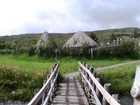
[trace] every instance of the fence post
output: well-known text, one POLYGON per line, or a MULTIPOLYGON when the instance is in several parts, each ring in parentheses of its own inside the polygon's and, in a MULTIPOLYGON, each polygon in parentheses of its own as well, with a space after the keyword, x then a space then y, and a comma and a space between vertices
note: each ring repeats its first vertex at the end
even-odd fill
MULTIPOLYGON (((80 78, 82 86, 83 89, 84 86, 84 81, 82 75, 81 77, 81 72, 80 74, 80 78)), ((82 73, 83 71, 81 65, 79 68, 81 71, 82 73)))
POLYGON ((119 101, 118 94, 112 94, 112 96, 118 103, 119 101))
POLYGON ((90 70, 94 77, 96 77, 96 73, 93 67, 92 66, 90 70))
MULTIPOLYGON (((87 82, 85 80, 85 89, 86 93, 90 92, 89 91, 89 87, 87 82)), ((85 75, 88 81, 89 81, 89 76, 87 72, 84 72, 87 74, 85 75)), ((85 67, 88 69, 89 68, 88 64, 85 64, 85 67)), ((89 94, 87 94, 88 97, 89 99, 89 94)))
MULTIPOLYGON (((96 94, 101 101, 101 94, 97 87, 96 88, 96 94)), ((96 78, 99 83, 100 83, 100 78, 96 78)))
MULTIPOLYGON (((86 63, 84 63, 83 64, 86 68, 86 63)), ((83 69, 83 72, 86 76, 85 72, 86 73, 83 69)))
MULTIPOLYGON (((89 77, 89 81, 92 86, 94 87, 92 79, 89 77)), ((93 68, 91 66, 89 69, 91 73, 93 72, 93 68)), ((92 91, 90 90, 89 89, 89 94, 92 95, 92 91)), ((90 95, 90 100, 92 100, 92 97, 90 95)), ((91 103, 91 101, 88 102, 91 103)))
MULTIPOLYGON (((93 75, 95 77, 96 77, 96 73, 93 67, 92 68, 91 66, 90 71, 93 75)), ((94 89, 96 89, 95 85, 94 84, 93 82, 92 84, 94 89)))
POLYGON ((131 90, 131 94, 134 100, 134 101, 133 105, 140 105, 140 66, 137 66, 136 71, 134 82, 131 90))
MULTIPOLYGON (((45 93, 43 93, 42 100, 42 105, 44 103, 45 97, 45 93)), ((43 82, 43 86, 46 82, 46 81, 45 79, 43 82)))
MULTIPOLYGON (((110 93, 110 89, 111 85, 110 83, 105 83, 104 85, 104 89, 109 93, 110 93)), ((105 98, 103 96, 102 105, 109 105, 105 98)))

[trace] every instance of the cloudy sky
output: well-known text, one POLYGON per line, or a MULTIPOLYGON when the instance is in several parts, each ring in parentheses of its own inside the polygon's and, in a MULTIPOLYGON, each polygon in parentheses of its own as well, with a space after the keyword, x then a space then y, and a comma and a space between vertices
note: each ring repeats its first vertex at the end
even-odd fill
POLYGON ((0 0, 0 35, 20 34, 23 33, 34 33, 47 31, 50 32, 68 32, 83 31, 87 30, 88 31, 93 30, 91 31, 110 28, 131 27, 140 27, 140 0, 0 0))

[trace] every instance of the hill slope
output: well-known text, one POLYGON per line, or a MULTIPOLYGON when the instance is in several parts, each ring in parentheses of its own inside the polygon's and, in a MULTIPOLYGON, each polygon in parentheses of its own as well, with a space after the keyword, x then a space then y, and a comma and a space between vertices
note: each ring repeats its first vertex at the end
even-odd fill
MULTIPOLYGON (((95 33, 95 34, 98 38, 100 43, 101 42, 107 42, 110 38, 112 34, 117 35, 133 35, 135 31, 139 33, 140 33, 140 29, 136 27, 128 27, 128 28, 112 29, 103 30, 93 31, 86 31, 86 32, 89 36, 91 33, 95 33)), ((40 37, 42 33, 31 33, 27 34, 14 35, 8 36, 0 36, 0 43, 9 43, 9 44, 13 42, 13 41, 17 41, 21 43, 24 43, 26 46, 26 43, 34 44, 35 45, 40 37)), ((53 38, 61 47, 74 33, 49 33, 49 38, 53 38)))

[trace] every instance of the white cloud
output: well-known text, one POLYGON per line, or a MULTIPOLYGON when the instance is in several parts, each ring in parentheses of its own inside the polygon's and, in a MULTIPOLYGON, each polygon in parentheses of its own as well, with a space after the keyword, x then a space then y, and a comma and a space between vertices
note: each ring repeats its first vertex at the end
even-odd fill
POLYGON ((0 0, 0 35, 13 34, 29 33, 38 32, 48 31, 49 32, 69 32, 83 30, 93 30, 109 28, 123 27, 132 26, 136 27, 140 27, 140 11, 139 7, 140 1, 138 0, 133 1, 131 0, 78 0, 0 0))

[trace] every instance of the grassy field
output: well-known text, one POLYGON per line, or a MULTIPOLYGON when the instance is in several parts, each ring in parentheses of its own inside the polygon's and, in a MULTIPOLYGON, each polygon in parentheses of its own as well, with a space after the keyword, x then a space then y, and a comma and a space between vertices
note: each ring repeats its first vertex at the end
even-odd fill
POLYGON ((18 56, 6 55, 0 55, 0 65, 7 65, 21 69, 30 73, 35 72, 39 72, 47 70, 51 69, 50 68, 53 64, 54 62, 55 64, 55 61, 51 59, 47 60, 42 58, 40 58, 36 56, 32 57, 28 57, 25 55, 18 56))
POLYGON ((41 87, 43 83, 43 80, 46 78, 48 73, 51 68, 51 67, 55 61, 50 59, 48 60, 44 60, 43 58, 39 58, 35 56, 33 57, 28 57, 25 55, 18 56, 4 55, 0 55, 0 101, 13 100, 28 101, 32 98, 34 94, 34 90, 41 87))
MULTIPOLYGON (((35 72, 40 72, 46 70, 50 70, 51 66, 56 62, 55 59, 51 58, 47 59, 38 57, 37 56, 29 57, 26 55, 15 56, 9 55, 0 55, 0 65, 6 65, 18 68, 26 71, 30 73, 35 72)), ((85 62, 86 62, 94 67, 99 67, 111 65, 119 63, 131 61, 129 60, 112 59, 97 60, 93 60, 84 58, 78 58, 67 57, 59 59, 60 63, 60 73, 63 74, 71 72, 77 71, 78 65, 78 61, 85 62)))
POLYGON ((61 65, 60 66, 60 73, 63 74, 64 74, 77 71, 78 65, 79 60, 81 62, 86 62, 88 64, 92 65, 94 67, 101 67, 111 65, 120 63, 125 62, 131 61, 132 60, 127 60, 113 59, 108 59, 98 60, 94 60, 82 58, 81 59, 79 58, 74 58, 76 59, 69 57, 65 58, 62 58, 60 61, 61 65))
POLYGON ((118 93, 122 94, 126 93, 130 93, 130 90, 132 86, 134 77, 135 76, 136 66, 136 65, 140 65, 140 61, 139 63, 132 64, 119 67, 107 70, 100 72, 98 73, 100 74, 102 79, 104 82, 105 83, 111 83, 112 85, 112 92, 114 93, 118 93))

